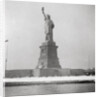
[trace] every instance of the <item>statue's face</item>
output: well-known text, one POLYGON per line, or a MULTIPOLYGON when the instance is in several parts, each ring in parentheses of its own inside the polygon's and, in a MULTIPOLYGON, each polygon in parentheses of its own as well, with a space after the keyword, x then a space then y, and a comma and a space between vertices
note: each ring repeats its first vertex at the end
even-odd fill
POLYGON ((47 18, 50 19, 50 15, 47 15, 47 18))

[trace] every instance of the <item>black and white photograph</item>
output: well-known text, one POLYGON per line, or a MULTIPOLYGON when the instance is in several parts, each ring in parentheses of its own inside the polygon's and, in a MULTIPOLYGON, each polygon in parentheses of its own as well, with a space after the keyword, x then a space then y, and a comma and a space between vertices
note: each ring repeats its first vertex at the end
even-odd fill
POLYGON ((79 93, 95 92, 95 5, 83 4, 52 3, 36 2, 14 1, 6 0, 5 3, 5 59, 5 70, 4 81, 5 97, 18 96, 40 95, 55 94, 79 93))

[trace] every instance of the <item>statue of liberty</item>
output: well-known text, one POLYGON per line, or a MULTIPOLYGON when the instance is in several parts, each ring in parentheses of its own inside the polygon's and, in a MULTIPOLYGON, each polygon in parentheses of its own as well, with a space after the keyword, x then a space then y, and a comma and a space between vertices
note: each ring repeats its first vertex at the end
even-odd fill
POLYGON ((54 24, 52 20, 51 19, 49 14, 45 14, 44 9, 44 7, 42 7, 42 12, 44 16, 45 24, 45 28, 46 40, 46 41, 50 42, 48 41, 53 41, 53 32, 54 24))
POLYGON ((44 8, 44 7, 41 8, 42 12, 43 16, 44 16, 45 26, 45 36, 46 34, 45 43, 44 41, 40 47, 41 50, 40 55, 40 56, 37 67, 35 68, 38 70, 40 70, 35 73, 40 75, 39 76, 43 75, 44 76, 50 76, 48 75, 52 76, 51 73, 49 75, 49 71, 47 70, 50 70, 50 73, 54 68, 54 70, 53 75, 58 74, 58 71, 55 71, 56 68, 61 68, 60 63, 59 65, 59 60, 57 56, 57 50, 58 46, 56 46, 56 44, 53 40, 53 32, 54 24, 50 17, 50 15, 46 14, 45 15, 44 8), (54 73, 55 72, 57 73, 54 73))

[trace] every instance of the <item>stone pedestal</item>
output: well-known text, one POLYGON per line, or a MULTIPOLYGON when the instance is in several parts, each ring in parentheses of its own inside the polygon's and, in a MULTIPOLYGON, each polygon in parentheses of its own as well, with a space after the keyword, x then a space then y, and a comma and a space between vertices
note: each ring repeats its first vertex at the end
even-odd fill
POLYGON ((40 56, 37 67, 35 68, 37 69, 41 69, 54 68, 61 68, 60 63, 59 65, 59 61, 57 55, 57 47, 55 43, 56 42, 51 41, 47 41, 45 42, 40 46, 41 52, 40 51, 40 56))

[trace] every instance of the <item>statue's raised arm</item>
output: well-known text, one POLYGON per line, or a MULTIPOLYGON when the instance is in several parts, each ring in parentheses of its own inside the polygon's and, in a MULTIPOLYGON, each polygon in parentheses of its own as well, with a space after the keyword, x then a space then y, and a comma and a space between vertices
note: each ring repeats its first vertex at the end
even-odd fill
POLYGON ((46 19, 46 15, 44 11, 44 7, 42 7, 42 12, 44 16, 44 19, 46 19))

